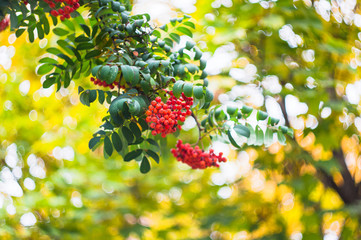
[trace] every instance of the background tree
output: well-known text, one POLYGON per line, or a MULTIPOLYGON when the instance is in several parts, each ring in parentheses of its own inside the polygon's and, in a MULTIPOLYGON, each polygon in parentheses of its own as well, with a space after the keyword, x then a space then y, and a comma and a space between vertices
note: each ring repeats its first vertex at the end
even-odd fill
MULTIPOLYGON (((139 176, 137 164, 127 165, 115 158, 102 159, 103 153, 98 150, 95 155, 88 153, 86 139, 92 135, 89 131, 101 125, 101 118, 93 119, 95 109, 79 105, 75 83, 69 81, 69 87, 46 99, 55 89, 40 88, 39 76, 34 75, 35 62, 22 56, 40 56, 49 40, 37 40, 34 33, 34 44, 39 43, 40 48, 27 48, 25 35, 15 41, 15 36, 2 34, 2 43, 14 45, 2 48, 4 72, 1 76, 3 109, 1 115, 2 156, 4 166, 1 173, 4 224, 1 233, 3 238, 33 238, 86 239, 92 237, 156 239, 284 239, 315 239, 340 235, 345 239, 354 239, 359 236, 357 199, 358 195, 358 105, 359 97, 356 90, 358 54, 357 29, 352 23, 358 24, 358 15, 353 15, 354 6, 345 4, 341 10, 333 2, 331 14, 326 1, 313 3, 316 9, 308 2, 268 2, 252 3, 241 1, 198 1, 193 15, 198 21, 196 39, 200 39, 199 46, 215 53, 208 63, 209 89, 219 89, 217 96, 225 111, 241 107, 245 103, 267 110, 271 116, 284 118, 284 123, 296 129, 295 140, 290 139, 284 148, 277 142, 266 148, 246 148, 241 152, 213 138, 213 147, 222 149, 230 160, 217 171, 191 171, 162 154, 162 166, 155 168, 149 175, 139 176), (59 117, 58 112, 64 112, 64 117, 59 117), (13 93, 19 91, 23 97, 13 93)), ((196 140, 198 129, 194 128, 184 133, 183 138, 196 140)), ((77 83, 92 86, 88 78, 82 78, 77 83)), ((60 28, 69 31, 64 20, 60 28)), ((33 30, 29 20, 27 29, 33 30)), ((256 113, 248 119, 257 119, 256 113)), ((60 36, 62 30, 54 30, 60 36)), ((100 113, 105 112, 98 104, 100 113)), ((248 144, 254 143, 251 136, 248 144)))

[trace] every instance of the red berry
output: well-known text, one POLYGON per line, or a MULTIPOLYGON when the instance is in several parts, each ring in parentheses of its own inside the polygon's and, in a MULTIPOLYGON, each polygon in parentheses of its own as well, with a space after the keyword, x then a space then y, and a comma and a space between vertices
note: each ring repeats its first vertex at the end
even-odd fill
POLYGON ((214 154, 214 150, 212 148, 208 153, 201 150, 197 145, 194 149, 188 144, 183 144, 181 140, 179 140, 176 145, 176 149, 171 149, 171 152, 178 161, 188 164, 193 169, 204 169, 212 166, 219 167, 219 162, 227 162, 226 158, 222 157, 222 153, 221 152, 218 156, 214 154))
POLYGON ((50 13, 52 16, 57 17, 58 16, 58 12, 56 10, 52 10, 50 13))

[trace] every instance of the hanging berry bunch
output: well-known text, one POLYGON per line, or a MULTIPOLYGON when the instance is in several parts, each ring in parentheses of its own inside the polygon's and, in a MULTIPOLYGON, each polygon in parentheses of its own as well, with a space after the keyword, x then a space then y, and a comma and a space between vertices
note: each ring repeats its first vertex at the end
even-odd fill
POLYGON ((109 84, 105 81, 103 81, 97 78, 91 77, 90 80, 95 85, 105 87, 109 87, 111 89, 115 89, 113 88, 118 87, 119 89, 123 89, 126 87, 124 86, 119 84, 119 81, 114 81, 114 82, 109 84))
POLYGON ((178 129, 181 130, 181 125, 179 125, 179 121, 184 122, 186 117, 191 115, 191 111, 190 109, 193 104, 193 97, 186 97, 183 92, 182 95, 179 99, 175 97, 171 91, 168 91, 169 95, 171 96, 166 103, 162 102, 160 97, 155 98, 151 103, 148 108, 146 112, 147 117, 146 122, 150 124, 151 131, 152 135, 162 134, 160 135, 165 138, 167 134, 173 133, 177 131, 178 129))
POLYGON ((222 152, 217 155, 215 154, 213 149, 210 149, 208 153, 196 146, 193 149, 189 143, 183 144, 182 140, 178 140, 177 144, 175 149, 171 149, 171 151, 175 158, 179 161, 185 163, 194 169, 205 169, 205 168, 214 166, 215 167, 219 167, 219 163, 222 162, 227 162, 226 158, 222 157, 223 153, 222 152))
POLYGON ((50 14, 55 17, 60 17, 61 21, 63 21, 70 18, 70 14, 77 10, 80 7, 79 0, 44 0, 44 2, 46 2, 52 10, 51 10, 50 14))

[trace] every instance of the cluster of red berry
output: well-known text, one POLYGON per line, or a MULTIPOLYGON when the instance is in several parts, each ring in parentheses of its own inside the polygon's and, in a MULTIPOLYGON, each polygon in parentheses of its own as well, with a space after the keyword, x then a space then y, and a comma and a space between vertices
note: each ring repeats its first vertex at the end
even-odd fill
POLYGON ((190 108, 193 104, 193 97, 186 97, 183 92, 181 97, 177 98, 174 96, 172 91, 167 92, 170 96, 166 103, 162 102, 160 97, 156 97, 151 103, 148 108, 146 112, 147 117, 146 118, 147 123, 149 123, 152 130, 152 135, 162 134, 160 135, 164 138, 167 134, 174 133, 177 129, 181 129, 181 127, 178 123, 178 121, 184 122, 186 117, 192 114, 190 108))
POLYGON ((7 17, 3 18, 0 22, 0 32, 5 30, 9 25, 10 22, 9 17, 7 17))
POLYGON ((195 148, 191 147, 188 143, 184 144, 183 145, 182 140, 178 140, 176 147, 176 149, 171 149, 171 151, 174 156, 179 161, 187 164, 194 169, 204 169, 208 167, 213 167, 211 166, 219 167, 218 163, 227 161, 226 158, 222 157, 223 153, 222 152, 217 155, 215 154, 213 148, 212 150, 211 148, 209 152, 205 152, 197 146, 195 148))
POLYGON ((107 84, 106 81, 103 81, 99 79, 92 77, 89 79, 96 85, 104 87, 109 87, 110 89, 114 89, 116 86, 122 89, 126 88, 125 87, 125 86, 120 85, 119 87, 119 82, 117 81, 115 81, 111 84, 107 84))
POLYGON ((55 17, 60 16, 61 21, 63 21, 70 18, 70 14, 76 10, 80 7, 80 4, 77 2, 80 0, 44 0, 49 6, 49 7, 53 9, 54 10, 51 10, 50 14, 55 17), (56 5, 56 3, 60 3, 64 6, 58 9, 55 9, 56 5))

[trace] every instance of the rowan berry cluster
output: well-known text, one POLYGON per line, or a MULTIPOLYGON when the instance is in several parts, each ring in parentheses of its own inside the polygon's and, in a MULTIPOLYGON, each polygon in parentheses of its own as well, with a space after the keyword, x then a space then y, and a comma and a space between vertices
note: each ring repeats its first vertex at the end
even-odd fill
POLYGON ((177 144, 175 149, 171 149, 171 151, 174 156, 179 161, 187 164, 194 169, 204 169, 208 167, 213 167, 211 166, 219 167, 218 163, 227 161, 226 158, 222 157, 223 153, 222 152, 217 155, 215 154, 213 149, 209 149, 211 150, 209 152, 205 152, 197 146, 195 148, 191 147, 188 143, 184 144, 183 145, 182 140, 178 140, 177 144))
POLYGON ((5 30, 9 25, 10 21, 8 17, 3 18, 0 22, 0 32, 5 30))
POLYGON ((125 87, 121 85, 119 87, 119 82, 117 81, 115 81, 111 84, 107 84, 106 81, 103 81, 99 79, 92 77, 89 79, 96 85, 104 87, 109 87, 110 89, 114 89, 116 86, 120 88, 124 89, 125 87))
POLYGON ((160 97, 156 97, 156 99, 152 101, 148 108, 146 112, 147 117, 146 120, 152 130, 152 135, 162 134, 160 135, 164 138, 167 134, 174 133, 178 129, 182 129, 178 122, 184 122, 186 117, 192 114, 190 108, 193 104, 193 97, 186 97, 183 92, 181 98, 176 98, 171 90, 167 92, 170 96, 166 103, 162 102, 160 97))
POLYGON ((80 4, 77 2, 80 0, 44 0, 49 6, 49 7, 53 9, 54 10, 51 10, 50 14, 55 17, 60 16, 61 21, 63 21, 70 18, 70 14, 76 10, 80 7, 80 4), (60 3, 62 7, 55 9, 57 3, 60 3))

